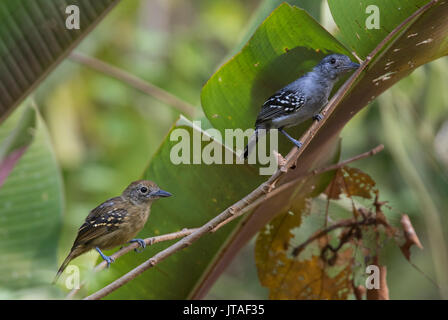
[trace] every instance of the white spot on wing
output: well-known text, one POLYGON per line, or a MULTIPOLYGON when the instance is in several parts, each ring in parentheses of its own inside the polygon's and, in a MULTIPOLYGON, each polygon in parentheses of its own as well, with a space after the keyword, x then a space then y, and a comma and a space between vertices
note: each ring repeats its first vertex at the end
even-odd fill
POLYGON ((398 72, 394 71, 393 72, 389 72, 371 81, 374 83, 376 83, 380 81, 384 81, 389 80, 392 76, 394 74, 398 72))
POLYGON ((425 44, 430 43, 434 40, 431 38, 428 39, 423 41, 422 41, 416 44, 416 46, 422 45, 425 44))

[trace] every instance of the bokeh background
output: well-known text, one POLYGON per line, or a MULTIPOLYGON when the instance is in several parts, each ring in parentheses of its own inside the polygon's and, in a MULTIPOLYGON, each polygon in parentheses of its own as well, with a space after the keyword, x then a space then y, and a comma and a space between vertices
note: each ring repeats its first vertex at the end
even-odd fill
MULTIPOLYGON (((441 299, 438 288, 426 278, 436 279, 434 267, 441 252, 447 253, 448 168, 448 59, 445 57, 422 67, 371 103, 348 124, 342 134, 342 159, 368 150, 378 144, 383 143, 386 149, 375 157, 359 161, 354 165, 374 177, 383 200, 387 200, 395 210, 409 215, 425 249, 421 251, 413 250, 413 262, 421 271, 410 265, 396 247, 386 249, 390 298, 411 299, 441 299), (428 237, 433 230, 442 230, 445 240, 439 243, 437 248, 428 246, 428 237)), ((59 246, 59 260, 67 254, 79 226, 89 211, 101 201, 120 193, 129 182, 139 178, 179 114, 177 110, 111 77, 95 71, 67 58, 37 90, 35 97, 48 126, 64 179, 66 204, 62 236, 59 246)), ((121 2, 81 44, 76 51, 95 57, 137 76, 171 93, 195 107, 194 119, 204 118, 200 106, 201 87, 221 64, 241 47, 250 32, 248 28, 255 12, 265 5, 261 0, 135 0, 121 2)), ((254 259, 253 240, 238 255, 211 290, 207 297, 211 299, 266 299, 269 291, 259 284, 254 259)), ((325 1, 311 0, 290 1, 306 9, 337 38, 337 29, 333 22, 325 1)), ((80 263, 93 266, 98 256, 93 252, 77 259, 80 263)))

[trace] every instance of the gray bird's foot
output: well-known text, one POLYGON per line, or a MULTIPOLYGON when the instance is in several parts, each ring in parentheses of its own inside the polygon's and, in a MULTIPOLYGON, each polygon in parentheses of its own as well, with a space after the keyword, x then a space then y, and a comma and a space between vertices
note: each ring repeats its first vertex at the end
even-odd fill
POLYGON ((290 136, 287 132, 282 129, 279 129, 280 132, 288 138, 288 140, 290 140, 296 147, 300 149, 302 147, 302 143, 299 141, 290 136))
POLYGON ((132 243, 137 242, 140 246, 141 249, 137 248, 134 249, 135 252, 139 253, 143 251, 143 250, 146 246, 146 242, 142 239, 136 238, 137 239, 133 239, 128 242, 132 243))
POLYGON ((112 257, 106 256, 104 253, 103 255, 102 251, 97 247, 95 248, 100 255, 103 259, 104 260, 107 262, 107 268, 109 268, 111 263, 115 261, 112 257))
POLYGON ((313 120, 321 121, 323 118, 324 117, 320 114, 317 114, 313 116, 313 120))
POLYGON ((292 141, 294 145, 299 149, 302 147, 302 143, 299 141, 295 139, 291 140, 291 143, 292 141))

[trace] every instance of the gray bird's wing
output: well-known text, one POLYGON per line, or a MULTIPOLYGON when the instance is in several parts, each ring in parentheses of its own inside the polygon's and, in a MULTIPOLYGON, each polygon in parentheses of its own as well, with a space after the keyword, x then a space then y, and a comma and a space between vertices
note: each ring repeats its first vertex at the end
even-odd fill
POLYGON ((300 108, 306 103, 306 96, 300 92, 296 92, 288 90, 281 90, 276 93, 266 100, 262 107, 260 112, 257 117, 255 125, 256 127, 265 122, 269 122, 270 120, 290 114, 297 111, 300 108))

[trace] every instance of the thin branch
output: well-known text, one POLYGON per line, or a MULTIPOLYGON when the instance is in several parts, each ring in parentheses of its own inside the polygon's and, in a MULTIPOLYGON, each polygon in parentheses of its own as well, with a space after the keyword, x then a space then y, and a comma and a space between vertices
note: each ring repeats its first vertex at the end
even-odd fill
MULTIPOLYGON (((157 254, 153 257, 120 278, 93 294, 85 299, 100 299, 133 279, 140 274, 176 252, 188 246, 208 232, 214 232, 243 214, 250 211, 271 197, 291 186, 291 182, 279 186, 268 192, 269 185, 267 182, 258 187, 263 193, 258 198, 254 198, 259 191, 255 190, 245 198, 241 200, 210 221, 205 225, 197 230, 193 233, 157 254)), ((379 152, 383 149, 382 144, 373 149, 362 154, 346 160, 338 164, 309 172, 308 175, 315 175, 330 171, 346 165, 354 161, 371 156, 379 152)), ((304 178, 305 175, 300 178, 304 178)))
POLYGON ((204 235, 212 231, 223 222, 242 211, 262 196, 268 193, 273 187, 279 178, 283 176, 296 161, 306 148, 314 136, 327 120, 331 114, 360 74, 366 67, 365 62, 339 89, 323 110, 321 114, 325 117, 320 121, 315 121, 307 131, 301 137, 302 146, 300 149, 294 148, 288 155, 285 160, 285 164, 279 169, 267 180, 245 197, 228 208, 190 235, 177 242, 173 245, 160 252, 153 257, 98 291, 87 297, 88 300, 100 299, 114 291, 133 279, 162 260, 170 256, 176 252, 189 246, 204 235))
POLYGON ((339 228, 347 228, 351 227, 371 225, 381 223, 381 220, 376 218, 366 218, 368 219, 359 220, 351 219, 343 220, 328 227, 316 233, 299 246, 295 247, 292 254, 295 258, 307 245, 316 240, 339 228))
POLYGON ((341 168, 342 167, 348 164, 365 158, 370 157, 380 152, 384 149, 384 146, 385 145, 381 144, 376 147, 368 151, 353 157, 345 160, 341 162, 324 168, 318 169, 313 170, 312 173, 314 174, 318 174, 341 168))
POLYGON ((260 191, 263 195, 268 186, 265 182, 264 184, 252 192, 245 198, 239 201, 208 222, 191 234, 180 240, 171 246, 162 251, 124 275, 85 299, 92 300, 100 299, 127 283, 148 269, 154 267, 156 264, 170 256, 176 252, 189 246, 206 234, 210 232, 223 221, 225 221, 236 213, 240 211, 255 200, 259 195, 260 191))
POLYGON ((153 257, 90 296, 85 299, 100 299, 114 291, 133 279, 145 271, 176 252, 189 246, 204 235, 212 231, 223 222, 245 210, 261 197, 265 195, 274 188, 275 184, 282 176, 286 174, 302 154, 316 134, 329 118, 339 104, 349 91, 362 72, 366 69, 373 57, 377 55, 387 42, 393 38, 404 25, 426 10, 437 1, 433 1, 418 10, 401 24, 394 29, 372 52, 361 65, 341 87, 324 108, 321 113, 325 117, 320 121, 314 121, 310 128, 301 137, 302 146, 300 149, 294 148, 290 151, 285 160, 285 164, 274 173, 267 181, 263 183, 245 197, 234 204, 191 234, 180 240, 173 245, 160 252, 153 257))
POLYGON ((242 210, 237 214, 233 215, 229 220, 224 221, 213 230, 212 232, 216 231, 225 225, 244 214, 250 211, 265 201, 269 199, 289 188, 297 184, 297 182, 307 177, 312 176, 318 175, 324 173, 341 168, 351 163, 364 158, 370 157, 380 152, 384 149, 384 145, 381 144, 371 150, 345 160, 339 163, 325 167, 319 168, 306 173, 300 175, 294 179, 275 188, 270 191, 263 196, 262 196, 242 210))
POLYGON ((148 95, 152 96, 160 101, 169 105, 186 115, 192 117, 196 112, 196 108, 188 103, 178 98, 172 94, 156 86, 133 75, 123 70, 102 61, 95 58, 84 55, 78 52, 73 52, 69 55, 72 60, 89 67, 95 70, 119 80, 135 88, 148 95))
MULTIPOLYGON (((184 229, 180 231, 163 235, 148 238, 144 239, 147 246, 150 246, 160 242, 168 241, 173 240, 184 237, 192 233, 198 229, 193 228, 191 229, 184 229)), ((137 243, 132 243, 122 248, 110 256, 110 257, 116 261, 117 259, 131 251, 137 249, 140 245, 137 243)), ((72 299, 77 292, 86 284, 86 280, 80 284, 79 288, 73 289, 66 297, 66 299, 72 299)), ((92 271, 96 273, 106 268, 107 266, 107 262, 102 260, 92 271)))
POLYGON ((241 215, 260 202, 259 198, 265 195, 271 191, 279 179, 288 172, 289 168, 294 164, 307 147, 317 132, 324 124, 349 90, 361 73, 366 67, 369 61, 366 61, 355 71, 347 81, 343 84, 321 112, 324 117, 321 121, 314 121, 310 128, 301 137, 302 146, 300 149, 294 148, 290 151, 285 160, 285 164, 274 173, 270 178, 255 189, 248 195, 231 206, 214 218, 191 234, 162 251, 124 275, 98 291, 84 299, 100 299, 114 291, 133 279, 145 271, 176 252, 189 246, 204 235, 215 230, 220 224, 236 215, 241 215))

